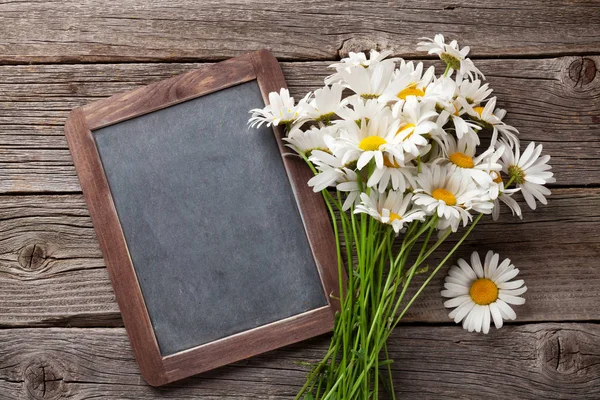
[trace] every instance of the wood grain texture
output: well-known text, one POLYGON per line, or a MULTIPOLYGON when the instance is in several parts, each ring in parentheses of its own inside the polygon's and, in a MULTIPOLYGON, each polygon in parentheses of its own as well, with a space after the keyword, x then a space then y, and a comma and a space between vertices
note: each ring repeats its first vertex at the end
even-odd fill
POLYGON ((443 33, 471 46, 475 56, 528 55, 554 55, 596 52, 600 46, 600 6, 596 1, 576 0, 481 1, 476 4, 467 0, 414 2, 406 0, 392 1, 361 1, 291 0, 272 2, 261 0, 211 0, 200 3, 190 0, 180 0, 167 2, 136 0, 121 2, 86 0, 48 1, 0 1, 0 63, 60 62, 217 60, 268 47, 278 58, 289 60, 334 59, 348 52, 373 48, 388 49, 399 55, 414 56, 418 38, 443 33))
MULTIPOLYGON (((0 100, 0 193, 80 191, 79 185, 63 133, 63 126, 69 111, 75 107, 203 66, 204 64, 110 64, 96 65, 0 66, 1 95, 0 100)), ((508 109, 507 121, 520 129, 523 141, 535 140, 544 143, 546 152, 553 157, 552 162, 559 185, 600 185, 600 75, 595 68, 600 65, 600 57, 562 57, 557 58, 530 60, 481 60, 479 66, 486 74, 499 99, 499 105, 508 109)), ((296 98, 302 97, 307 91, 317 88, 328 73, 327 62, 282 63, 283 71, 291 91, 296 98)))
MULTIPOLYGON (((89 216, 81 195, 60 195, 56 196, 0 196, 0 288, 0 327, 31 326, 120 326, 122 322, 89 216)), ((597 226, 600 221, 600 189, 555 189, 548 205, 540 207, 536 212, 526 210, 523 222, 515 219, 504 213, 496 224, 486 218, 461 249, 460 256, 466 256, 476 249, 483 252, 492 249, 513 260, 529 288, 526 294, 527 303, 516 310, 520 321, 598 320, 600 305, 600 266, 598 262, 600 254, 600 239, 597 234, 597 226)), ((444 276, 444 268, 407 315, 406 321, 433 322, 449 322, 439 294, 444 276)))
MULTIPOLYGON (((56 399, 64 397, 71 399, 134 399, 287 399, 293 397, 303 382, 307 369, 297 362, 315 361, 325 352, 329 337, 324 336, 262 355, 160 388, 154 388, 144 385, 123 328, 105 328, 69 329, 59 328, 39 329, 31 328, 0 331, 3 350, 0 354, 0 391, 3 399, 56 399)), ((595 324, 559 323, 544 323, 505 327, 499 331, 492 330, 488 336, 471 334, 458 327, 422 327, 404 326, 396 329, 389 341, 395 384, 399 397, 405 399, 471 399, 475 398, 556 399, 597 399, 600 395, 600 326, 595 324)))

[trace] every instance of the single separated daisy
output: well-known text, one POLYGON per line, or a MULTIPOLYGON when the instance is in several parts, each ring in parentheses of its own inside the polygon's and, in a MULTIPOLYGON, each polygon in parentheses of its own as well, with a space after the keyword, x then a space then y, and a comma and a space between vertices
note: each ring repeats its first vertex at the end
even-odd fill
POLYGON ((421 209, 409 208, 411 205, 412 194, 403 195, 401 191, 390 191, 387 193, 379 193, 372 190, 370 196, 365 193, 360 194, 361 203, 355 207, 355 213, 365 213, 382 223, 391 225, 395 232, 398 234, 405 224, 417 220, 423 221, 425 217, 425 213, 421 209))
POLYGON ((472 61, 466 57, 471 49, 467 46, 463 47, 463 50, 460 49, 456 40, 454 40, 448 44, 445 43, 444 35, 440 34, 436 34, 434 39, 426 38, 421 38, 427 41, 418 43, 417 51, 426 51, 430 54, 436 54, 450 67, 449 76, 456 70, 460 76, 468 75, 472 80, 474 75, 475 77, 480 76, 485 79, 484 75, 477 69, 472 61))
POLYGON ((545 205, 547 201, 545 197, 550 195, 551 191, 543 185, 556 182, 551 171, 551 166, 547 164, 550 159, 550 155, 545 155, 540 158, 542 150, 542 145, 540 144, 536 147, 534 142, 531 141, 521 156, 519 147, 514 148, 514 155, 512 151, 505 151, 502 156, 503 172, 508 175, 510 181, 514 182, 521 191, 528 205, 532 210, 536 209, 536 199, 541 203, 545 205))
POLYGON ((450 268, 444 284, 445 290, 440 291, 442 296, 451 299, 444 302, 445 307, 455 309, 448 315, 457 323, 463 322, 463 328, 469 331, 488 333, 492 319, 497 329, 501 328, 505 319, 515 320, 516 314, 510 305, 521 305, 525 303, 525 299, 520 297, 527 289, 523 280, 510 281, 520 272, 514 266, 509 259, 505 259, 499 264, 499 255, 489 250, 482 266, 479 254, 474 251, 471 256, 471 266, 463 259, 458 260, 458 265, 450 268))
POLYGON ((294 98, 290 97, 288 89, 282 88, 279 93, 275 92, 269 93, 269 104, 262 109, 253 109, 249 111, 252 115, 249 121, 249 125, 252 127, 259 127, 266 122, 268 126, 289 125, 296 121, 301 115, 300 111, 294 102, 294 98))

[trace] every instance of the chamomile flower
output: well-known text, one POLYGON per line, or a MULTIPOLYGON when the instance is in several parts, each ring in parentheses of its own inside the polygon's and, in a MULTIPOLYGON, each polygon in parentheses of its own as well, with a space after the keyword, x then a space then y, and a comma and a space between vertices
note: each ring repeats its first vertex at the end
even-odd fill
MULTIPOLYGON (((452 127, 454 128, 454 132, 457 138, 466 140, 470 146, 474 147, 480 145, 480 140, 477 131, 482 128, 474 123, 464 119, 459 113, 458 108, 452 115, 446 110, 442 110, 436 120, 436 123, 441 130, 450 120, 452 123, 452 127)), ((451 108, 455 109, 454 104, 451 108)), ((438 139, 437 141, 441 143, 438 139)))
MULTIPOLYGON (((329 65, 329 68, 335 68, 338 72, 342 70, 349 72, 355 67, 362 67, 366 69, 372 69, 382 62, 393 65, 398 58, 385 59, 393 53, 390 50, 379 52, 373 49, 369 52, 369 59, 364 52, 349 52, 349 56, 336 63, 329 65)), ((326 78, 324 83, 328 84, 342 80, 342 77, 336 73, 326 78)))
POLYGON ((475 331, 488 334, 492 319, 497 329, 503 327, 503 320, 512 320, 516 319, 516 314, 510 305, 521 305, 525 303, 525 299, 521 296, 527 289, 523 280, 511 281, 518 275, 519 270, 515 268, 510 259, 504 259, 499 265, 499 255, 489 250, 482 265, 478 252, 473 252, 471 256, 471 265, 463 259, 459 259, 457 265, 450 267, 441 295, 451 299, 444 302, 445 307, 455 309, 448 315, 457 323, 463 322, 463 328, 471 332, 475 331))
POLYGON ((461 221, 465 227, 472 217, 468 211, 470 202, 481 193, 469 179, 464 179, 461 175, 456 173, 449 165, 432 164, 432 165, 423 164, 421 173, 418 174, 416 178, 419 187, 415 190, 414 203, 423 207, 428 214, 436 213, 440 219, 441 224, 440 227, 451 227, 453 231, 456 231, 461 221))
MULTIPOLYGON (((384 192, 390 185, 393 190, 404 192, 408 189, 416 187, 416 182, 415 178, 418 168, 410 163, 415 157, 409 154, 406 155, 403 163, 401 164, 392 157, 384 157, 384 162, 383 167, 374 169, 367 182, 367 187, 377 187, 380 193, 384 192)), ((421 149, 421 155, 425 154, 430 150, 431 146, 427 145, 421 149)))
POLYGON ((456 97, 464 99, 468 103, 475 106, 486 100, 492 92, 494 90, 489 88, 489 84, 487 83, 482 85, 482 81, 478 79, 471 81, 458 76, 457 81, 457 90, 456 97))
POLYGON ((410 96, 400 108, 400 102, 395 105, 392 111, 394 117, 399 119, 401 123, 395 135, 400 138, 402 147, 404 151, 415 156, 419 156, 419 148, 427 145, 429 141, 423 136, 437 129, 438 125, 434 122, 430 120, 437 116, 434 104, 419 102, 415 96, 410 96))
POLYGON ((376 99, 383 93, 389 84, 392 78, 394 69, 394 64, 381 62, 372 68, 365 68, 361 66, 353 67, 349 70, 343 69, 337 73, 345 86, 364 99, 376 99))
POLYGON ((494 97, 488 101, 485 106, 479 106, 471 107, 468 103, 463 103, 463 105, 469 114, 484 128, 488 128, 492 130, 491 146, 495 146, 499 135, 500 134, 512 148, 519 147, 518 133, 517 129, 509 125, 505 124, 502 120, 506 114, 506 111, 501 109, 495 109, 496 103, 496 97, 494 97))
POLYGON ((309 160, 315 167, 319 173, 314 176, 308 181, 308 185, 313 188, 313 192, 320 192, 328 187, 337 185, 337 183, 341 181, 345 173, 344 169, 345 166, 341 159, 330 153, 320 150, 312 150, 309 160))
MULTIPOLYGON (((454 40, 448 44, 445 43, 444 35, 438 34, 433 39, 427 38, 421 38, 427 41, 418 43, 417 51, 426 51, 430 54, 437 54, 453 71, 457 71, 460 76, 468 75, 472 80, 474 75, 475 77, 480 76, 485 79, 483 75, 470 59, 466 57, 471 49, 467 46, 463 47, 463 49, 460 49, 456 40, 454 40)), ((449 75, 453 74, 449 71, 449 75)))
POLYGON ((334 124, 345 125, 354 123, 359 125, 364 118, 368 123, 368 121, 377 117, 391 116, 391 112, 389 108, 379 102, 375 99, 366 100, 359 97, 355 96, 349 99, 346 105, 338 110, 338 114, 342 119, 333 121, 334 124))
POLYGON ((324 136, 329 136, 334 137, 338 135, 336 127, 329 126, 320 128, 314 126, 310 129, 303 131, 297 128, 292 129, 286 138, 282 139, 287 142, 287 146, 291 148, 299 154, 304 154, 309 157, 314 150, 329 151, 328 147, 324 140, 324 136))
POLYGON ((520 206, 512 197, 512 195, 520 190, 520 188, 515 188, 509 189, 505 188, 501 173, 498 171, 491 171, 490 175, 493 180, 488 190, 489 195, 492 200, 493 204, 492 216, 494 221, 499 218, 500 208, 500 201, 510 208, 513 216, 517 216, 522 219, 522 214, 520 206))
POLYGON ((390 191, 386 194, 372 191, 370 196, 365 193, 360 194, 361 203, 355 209, 354 213, 365 213, 382 223, 391 225, 396 233, 399 233, 406 223, 409 223, 415 220, 424 220, 425 214, 421 209, 415 208, 410 209, 412 194, 403 195, 401 191, 390 191))
POLYGON ((269 126, 288 125, 292 123, 301 116, 300 111, 296 105, 295 105, 293 97, 290 97, 288 89, 282 88, 279 93, 275 92, 271 92, 269 95, 269 104, 262 109, 251 109, 252 116, 249 121, 249 125, 252 127, 259 127, 265 123, 269 126))
POLYGON ((340 178, 339 182, 335 188, 339 191, 345 193, 346 198, 342 206, 342 211, 345 211, 349 209, 354 205, 357 205, 360 201, 359 195, 364 184, 362 177, 353 170, 348 168, 344 168, 344 175, 340 178))
POLYGON ((360 124, 347 124, 346 129, 340 130, 340 137, 330 143, 331 150, 337 155, 340 155, 343 163, 347 163, 353 160, 357 159, 357 169, 362 170, 373 158, 378 168, 383 167, 384 159, 384 154, 394 156, 401 160, 405 157, 399 144, 399 139, 395 135, 398 125, 398 121, 391 122, 389 118, 385 117, 379 117, 367 121, 363 119, 360 124))
POLYGON ((540 156, 542 151, 542 146, 541 144, 536 147, 532 141, 521 155, 518 147, 514 149, 514 153, 510 151, 506 151, 502 156, 503 172, 508 175, 510 181, 514 182, 521 191, 526 202, 532 210, 536 210, 536 199, 543 204, 547 204, 546 196, 550 195, 551 191, 543 185, 556 182, 551 171, 551 166, 547 164, 550 159, 549 155, 540 156))
POLYGON ((470 145, 468 138, 465 136, 457 140, 450 135, 447 139, 448 146, 445 149, 446 157, 442 159, 447 161, 451 167, 455 169, 464 176, 472 179, 478 185, 486 188, 494 182, 490 174, 491 171, 501 171, 502 165, 497 162, 504 151, 504 145, 496 149, 490 147, 480 155, 476 156, 477 147, 470 145))
POLYGON ((418 63, 415 67, 412 61, 407 63, 403 60, 399 68, 394 73, 394 77, 388 86, 377 100, 384 103, 391 102, 404 102, 410 96, 421 98, 425 96, 425 90, 434 77, 435 71, 434 66, 430 66, 423 75, 423 63, 418 63))
POLYGON ((347 100, 342 100, 342 96, 343 86, 339 84, 333 84, 316 90, 313 94, 309 94, 308 98, 303 102, 299 104, 299 108, 303 111, 302 113, 309 119, 329 125, 339 112, 340 109, 345 106, 347 100))

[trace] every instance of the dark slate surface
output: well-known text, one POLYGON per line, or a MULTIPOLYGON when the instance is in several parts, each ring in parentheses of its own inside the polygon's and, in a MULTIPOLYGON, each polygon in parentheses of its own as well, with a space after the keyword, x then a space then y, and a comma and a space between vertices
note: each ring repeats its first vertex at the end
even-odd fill
POLYGON ((167 355, 325 305, 326 301, 293 194, 271 128, 253 129, 247 127, 248 109, 264 106, 256 81, 252 81, 95 131, 95 137, 126 239, 162 354, 167 355))

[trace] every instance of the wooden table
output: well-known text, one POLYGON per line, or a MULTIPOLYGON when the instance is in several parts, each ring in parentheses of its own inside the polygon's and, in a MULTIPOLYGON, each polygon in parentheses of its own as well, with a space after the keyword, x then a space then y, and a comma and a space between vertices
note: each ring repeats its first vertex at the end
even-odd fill
POLYGON ((349 52, 377 47, 407 58, 424 57, 414 51, 418 38, 441 32, 473 48, 472 55, 497 93, 500 106, 509 109, 508 122, 519 128, 525 145, 530 139, 544 144, 557 177, 549 204, 534 212, 526 209, 523 222, 503 215, 500 223, 484 222, 464 247, 463 255, 474 249, 493 249, 514 260, 528 286, 527 303, 517 309, 518 320, 486 336, 468 333, 450 322, 439 295, 443 274, 438 276, 391 339, 394 375, 401 399, 501 398, 518 399, 600 399, 600 235, 600 73, 600 4, 599 0, 421 1, 308 1, 270 2, 259 0, 162 1, 130 0, 123 2, 80 0, 42 1, 0 1, 0 329, 0 399, 182 399, 266 399, 293 398, 307 371, 295 362, 320 358, 329 337, 318 338, 158 389, 146 386, 135 364, 63 133, 64 118, 73 107, 245 52, 267 47, 280 59, 292 93, 297 97, 321 85, 328 64, 349 52))

